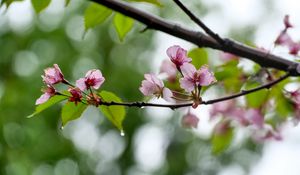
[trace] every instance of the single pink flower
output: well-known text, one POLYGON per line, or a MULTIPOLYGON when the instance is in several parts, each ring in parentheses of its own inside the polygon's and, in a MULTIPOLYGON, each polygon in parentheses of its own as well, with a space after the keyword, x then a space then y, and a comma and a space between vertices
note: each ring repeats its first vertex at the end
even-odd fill
POLYGON ((173 95, 170 89, 166 88, 163 83, 162 80, 158 79, 154 74, 144 74, 145 80, 142 81, 142 84, 140 88, 139 89, 145 96, 149 96, 153 95, 159 98, 160 97, 164 98, 167 101, 172 101, 172 98, 171 98, 173 95))
POLYGON ((216 80, 213 73, 210 71, 209 70, 207 65, 202 66, 198 71, 192 64, 186 63, 181 66, 181 70, 184 77, 180 79, 180 86, 188 92, 194 91, 195 87, 202 86, 207 86, 215 82, 216 82, 216 80))
POLYGON ((184 63, 188 63, 192 61, 191 58, 188 58, 187 53, 187 51, 179 46, 178 45, 174 45, 174 46, 169 47, 166 52, 169 57, 174 64, 175 64, 177 68, 180 68, 184 63))
POLYGON ((44 103, 50 99, 50 98, 56 94, 56 91, 54 87, 50 85, 47 85, 47 87, 48 88, 41 90, 45 93, 41 95, 40 98, 37 99, 35 104, 38 105, 44 103))
POLYGON ((237 121, 242 125, 245 126, 249 124, 248 120, 244 118, 244 115, 245 111, 243 108, 239 107, 237 107, 234 100, 229 100, 227 101, 219 102, 212 105, 212 109, 210 111, 210 115, 211 119, 215 118, 218 114, 220 114, 225 117, 230 118, 237 121))
POLYGON ((256 109, 249 109, 245 112, 244 117, 244 118, 248 120, 248 122, 259 128, 263 128, 264 122, 264 118, 260 110, 256 109))
POLYGON ((78 102, 81 102, 82 96, 81 90, 80 89, 76 87, 75 88, 71 87, 73 88, 69 88, 68 90, 71 94, 71 97, 69 99, 70 102, 75 102, 76 106, 78 102))
POLYGON ((195 115, 189 112, 190 113, 188 113, 182 117, 182 119, 181 123, 183 127, 188 128, 197 128, 199 120, 199 118, 195 115))
POLYGON ((289 46, 294 44, 294 42, 287 32, 288 31, 285 30, 281 31, 281 32, 275 41, 275 43, 276 45, 289 46))
POLYGON ((291 28, 294 26, 290 23, 289 19, 289 15, 285 15, 284 20, 284 24, 286 29, 291 28))
POLYGON ((58 65, 56 64, 54 64, 53 67, 46 68, 44 71, 44 77, 42 74, 43 81, 48 85, 53 85, 64 81, 64 77, 58 65))
POLYGON ((164 60, 161 65, 160 69, 160 73, 166 73, 167 75, 167 77, 170 82, 174 82, 176 81, 177 69, 175 65, 176 64, 174 64, 168 60, 164 60))
POLYGON ((86 73, 85 78, 81 78, 76 81, 76 87, 77 87, 82 91, 83 91, 90 88, 91 87, 95 89, 99 89, 101 85, 102 85, 105 80, 105 79, 102 75, 101 71, 97 69, 93 69, 91 70, 90 70, 86 73))

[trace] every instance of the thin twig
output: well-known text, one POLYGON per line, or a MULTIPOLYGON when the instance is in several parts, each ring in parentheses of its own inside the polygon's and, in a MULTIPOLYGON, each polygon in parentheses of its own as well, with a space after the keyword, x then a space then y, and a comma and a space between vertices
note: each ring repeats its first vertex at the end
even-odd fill
POLYGON ((193 21, 203 29, 207 34, 213 38, 218 42, 220 43, 218 44, 224 45, 225 43, 225 42, 219 35, 215 33, 207 26, 197 17, 186 7, 182 4, 180 0, 174 0, 174 1, 182 10, 183 11, 189 16, 192 21, 193 21))
MULTIPOLYGON (((207 105, 215 103, 232 99, 249 94, 263 89, 268 89, 275 85, 284 80, 290 76, 290 73, 288 72, 283 76, 273 81, 261 86, 251 89, 247 90, 243 90, 242 92, 224 97, 206 101, 201 101, 203 102, 199 105, 207 105)), ((113 102, 101 102, 100 105, 109 106, 118 106, 137 107, 141 108, 144 107, 158 107, 169 108, 173 110, 179 108, 192 106, 194 104, 193 103, 173 104, 167 105, 169 104, 158 104, 154 103, 138 102, 117 102, 111 101, 113 102)))

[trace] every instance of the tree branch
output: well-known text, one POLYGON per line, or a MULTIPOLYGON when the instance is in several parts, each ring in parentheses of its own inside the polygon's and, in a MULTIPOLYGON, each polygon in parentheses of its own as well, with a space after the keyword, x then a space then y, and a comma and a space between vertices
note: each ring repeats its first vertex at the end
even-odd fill
MULTIPOLYGON (((266 84, 252 89, 246 90, 244 90, 239 93, 224 97, 206 101, 201 101, 203 102, 199 105, 207 105, 215 103, 232 99, 249 94, 266 88, 267 89, 268 89, 275 85, 284 80, 290 76, 290 73, 288 72, 283 76, 271 82, 266 84)), ((117 102, 111 101, 113 102, 102 102, 98 105, 111 106, 118 106, 137 107, 141 108, 144 107, 158 107, 169 108, 173 110, 179 108, 192 106, 194 104, 193 103, 173 104, 170 105, 166 104, 147 103, 145 102, 126 102, 120 103, 122 102, 117 102)))
POLYGON ((183 11, 189 16, 192 21, 193 21, 198 25, 210 36, 216 40, 219 44, 224 45, 225 45, 225 41, 217 34, 215 33, 208 27, 198 18, 186 7, 179 1, 181 0, 174 0, 174 1, 182 10, 183 11))
POLYGON ((241 57, 247 58, 259 64, 263 67, 269 67, 274 68, 285 71, 289 71, 291 76, 300 76, 300 71, 297 70, 298 63, 284 59, 284 58, 271 54, 261 50, 244 45, 233 40, 226 39, 226 41, 229 45, 226 47, 224 47, 213 38, 204 34, 200 32, 193 31, 179 26, 179 25, 169 22, 158 17, 135 8, 131 6, 127 3, 123 1, 119 0, 90 0, 96 2, 134 19, 146 25, 150 29, 161 31, 171 35, 185 40, 195 44, 200 47, 208 47, 214 49, 220 50, 231 53, 237 55, 241 57))

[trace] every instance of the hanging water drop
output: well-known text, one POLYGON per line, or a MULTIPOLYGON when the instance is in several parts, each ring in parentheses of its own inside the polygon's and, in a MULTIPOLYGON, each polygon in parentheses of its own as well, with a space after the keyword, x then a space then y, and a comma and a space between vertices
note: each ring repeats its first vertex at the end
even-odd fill
POLYGON ((61 126, 60 129, 63 130, 64 128, 64 126, 61 126))
POLYGON ((139 107, 142 109, 143 109, 146 107, 144 106, 139 107))
POLYGON ((122 129, 120 133, 120 134, 122 137, 125 136, 125 133, 122 129))

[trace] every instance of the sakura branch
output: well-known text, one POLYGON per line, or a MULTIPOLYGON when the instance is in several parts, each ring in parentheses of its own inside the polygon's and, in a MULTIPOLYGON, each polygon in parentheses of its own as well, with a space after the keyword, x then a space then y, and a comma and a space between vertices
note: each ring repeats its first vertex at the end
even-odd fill
POLYGON ((193 21, 198 25, 210 36, 216 40, 220 44, 224 46, 226 42, 225 41, 225 40, 221 38, 218 34, 215 33, 208 27, 198 18, 186 7, 178 0, 174 0, 175 3, 190 17, 192 21, 193 21))
POLYGON ((250 47, 230 39, 226 39, 226 43, 231 43, 225 47, 213 38, 202 33, 203 32, 193 31, 183 27, 177 24, 169 22, 161 18, 138 9, 131 6, 127 3, 123 1, 115 0, 90 0, 97 3, 98 3, 114 10, 132 18, 146 25, 148 29, 152 29, 164 32, 173 36, 183 39, 196 45, 200 47, 208 47, 213 49, 220 50, 234 54, 241 57, 247 58, 259 64, 263 67, 268 67, 290 72, 291 76, 299 76, 300 72, 300 68, 298 68, 298 63, 285 59, 279 56, 274 55, 270 53, 260 49, 250 47))

